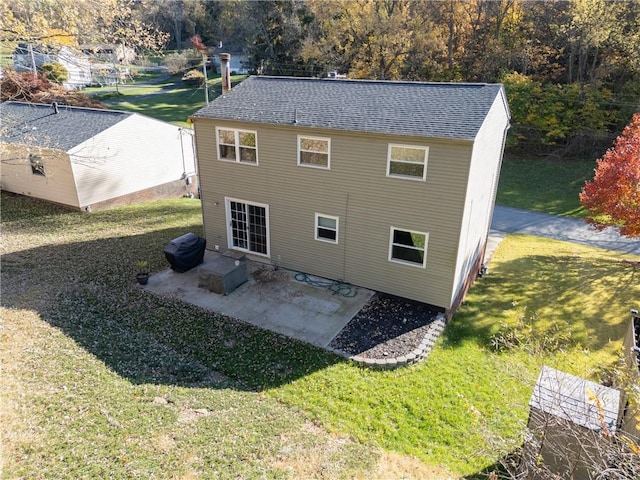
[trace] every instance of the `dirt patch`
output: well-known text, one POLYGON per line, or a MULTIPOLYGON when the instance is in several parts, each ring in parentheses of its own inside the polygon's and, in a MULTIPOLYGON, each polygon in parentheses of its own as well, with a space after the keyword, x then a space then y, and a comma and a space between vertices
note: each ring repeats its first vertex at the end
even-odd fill
POLYGON ((203 408, 196 409, 185 407, 180 410, 178 417, 178 422, 185 423, 192 422, 206 416, 212 415, 213 412, 207 409, 203 408))
POLYGON ((286 271, 281 270, 268 266, 261 265, 263 266, 259 266, 250 272, 253 279, 258 283, 281 282, 285 282, 289 280, 289 276, 286 271))
POLYGON ((333 434, 328 434, 323 428, 312 422, 306 422, 299 431, 286 433, 281 436, 283 447, 276 457, 267 460, 272 466, 297 478, 314 479, 337 478, 343 476, 342 469, 346 467, 341 456, 346 450, 361 463, 368 465, 352 476, 353 480, 452 480, 459 478, 445 468, 427 465, 415 457, 393 452, 387 452, 379 448, 373 448, 365 454, 362 451, 363 446, 350 438, 333 434))
POLYGON ((444 467, 430 466, 426 465, 417 458, 392 452, 383 452, 375 470, 370 478, 373 479, 379 479, 426 480, 454 480, 459 478, 444 467))

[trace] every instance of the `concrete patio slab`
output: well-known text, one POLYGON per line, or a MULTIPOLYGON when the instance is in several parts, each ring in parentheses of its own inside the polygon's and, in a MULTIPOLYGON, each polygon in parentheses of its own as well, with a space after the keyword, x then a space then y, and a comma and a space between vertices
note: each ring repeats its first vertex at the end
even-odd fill
MULTIPOLYGON (((247 260, 248 281, 230 293, 226 294, 211 293, 208 289, 199 287, 201 270, 205 270, 218 260, 222 254, 206 250, 203 264, 184 273, 178 273, 168 269, 151 276, 148 283, 144 288, 153 293, 171 297, 238 320, 322 347, 327 347, 331 341, 369 300, 375 292, 359 287, 352 286, 354 296, 348 297, 334 293, 326 287, 313 286, 304 281, 296 280, 296 272, 283 269, 275 269, 271 266, 247 260)), ((313 280, 331 282, 317 277, 309 277, 313 280)))

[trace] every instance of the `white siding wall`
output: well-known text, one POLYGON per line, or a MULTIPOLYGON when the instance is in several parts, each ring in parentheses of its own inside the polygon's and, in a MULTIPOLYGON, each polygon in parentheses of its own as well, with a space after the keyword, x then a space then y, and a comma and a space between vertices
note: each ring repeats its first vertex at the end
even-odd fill
POLYGON ((191 136, 185 132, 181 133, 179 127, 146 117, 134 114, 69 151, 73 160, 73 168, 81 207, 104 201, 180 179, 183 173, 194 173, 195 167, 191 136))
POLYGON ((227 249, 224 197, 229 197, 270 205, 271 261, 284 267, 350 283, 449 308, 454 283, 459 231, 462 220, 468 167, 472 146, 469 142, 429 141, 390 136, 386 138, 301 128, 260 126, 196 118, 195 125, 207 247, 227 249), (259 166, 217 161, 215 126, 257 130, 259 166), (429 145, 429 154, 426 182, 386 177, 388 143, 429 145), (429 233, 426 269, 388 262, 390 226, 429 233), (331 138, 331 170, 297 166, 297 134, 331 138), (314 240, 315 212, 340 217, 338 245, 314 240))
POLYGON ((499 177, 499 170, 501 163, 505 136, 509 121, 503 90, 501 95, 497 96, 476 138, 471 159, 468 184, 466 195, 464 216, 457 258, 457 266, 452 301, 461 289, 483 246, 487 238, 495 199, 495 191, 499 177))
POLYGON ((78 199, 73 178, 69 157, 66 153, 58 150, 3 144, 1 152, 2 160, 0 174, 0 188, 7 191, 38 198, 74 207, 79 207, 78 199), (45 172, 45 176, 33 174, 29 157, 30 153, 38 154, 43 162, 45 172))

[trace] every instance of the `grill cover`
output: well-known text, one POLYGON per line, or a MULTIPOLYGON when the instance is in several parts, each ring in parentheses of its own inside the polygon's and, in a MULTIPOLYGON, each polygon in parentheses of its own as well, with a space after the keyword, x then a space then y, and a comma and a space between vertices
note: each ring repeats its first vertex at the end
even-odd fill
POLYGON ((172 270, 181 273, 185 272, 193 268, 202 263, 206 245, 206 239, 200 237, 193 233, 188 233, 170 241, 164 249, 165 256, 169 263, 172 270))

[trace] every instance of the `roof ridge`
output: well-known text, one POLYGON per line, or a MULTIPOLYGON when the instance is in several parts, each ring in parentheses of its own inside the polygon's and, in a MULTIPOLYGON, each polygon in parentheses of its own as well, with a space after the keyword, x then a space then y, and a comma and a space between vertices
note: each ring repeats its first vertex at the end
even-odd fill
POLYGON ((286 76, 252 75, 246 80, 255 79, 279 80, 312 81, 334 83, 352 83, 375 84, 392 84, 420 85, 441 86, 445 85, 458 86, 498 86, 502 83, 478 82, 445 82, 423 81, 405 80, 407 79, 395 80, 363 79, 339 78, 302 77, 286 76))
POLYGON ((123 115, 132 115, 136 112, 130 112, 118 110, 110 109, 103 109, 92 107, 88 107, 69 105, 62 103, 57 102, 45 103, 30 102, 26 102, 11 100, 9 101, 2 102, 2 104, 11 104, 28 107, 45 108, 51 108, 54 103, 56 103, 59 108, 63 109, 70 110, 93 111, 101 113, 107 113, 123 115))

